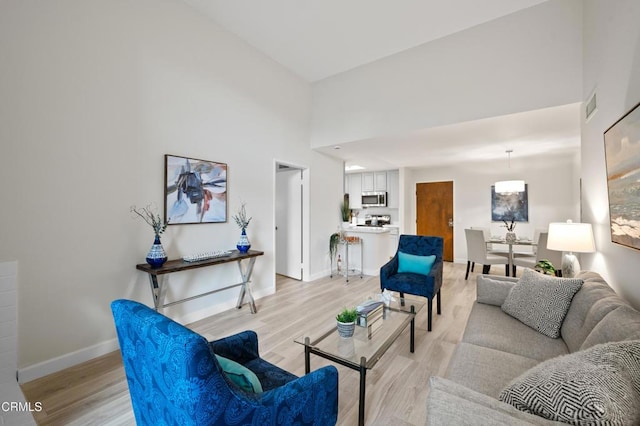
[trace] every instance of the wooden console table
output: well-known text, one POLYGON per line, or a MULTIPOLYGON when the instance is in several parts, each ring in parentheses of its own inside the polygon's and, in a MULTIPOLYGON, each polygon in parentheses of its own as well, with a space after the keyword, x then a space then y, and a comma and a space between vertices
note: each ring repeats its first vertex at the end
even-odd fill
POLYGON ((147 263, 136 265, 136 269, 146 272, 149 278, 155 310, 159 312, 163 312, 163 308, 225 290, 240 286, 241 288, 236 308, 241 309, 245 296, 247 296, 250 309, 252 314, 257 312, 254 299, 251 292, 250 281, 256 258, 265 252, 249 250, 246 254, 235 250, 228 256, 215 258, 199 261, 191 262, 187 262, 181 259, 170 260, 166 262, 159 268, 153 268, 147 263), (164 275, 176 272, 228 263, 237 262, 242 280, 240 283, 234 284, 218 289, 164 304, 167 288, 167 284, 164 275), (250 260, 244 269, 242 262, 246 259, 250 260))

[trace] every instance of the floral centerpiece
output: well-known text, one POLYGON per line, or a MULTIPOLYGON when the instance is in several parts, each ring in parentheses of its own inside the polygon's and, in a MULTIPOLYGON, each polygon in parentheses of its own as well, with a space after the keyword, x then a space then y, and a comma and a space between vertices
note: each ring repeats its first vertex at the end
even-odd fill
POLYGON ((154 242, 150 250, 147 255, 146 260, 149 265, 155 268, 162 266, 167 261, 167 256, 161 244, 160 235, 167 229, 167 223, 163 222, 159 214, 149 205, 140 209, 135 206, 130 207, 130 212, 134 213, 145 221, 153 229, 155 236, 154 242))
POLYGON ((505 236, 505 240, 512 243, 516 241, 517 237, 514 231, 515 229, 516 224, 514 219, 511 219, 511 220, 510 224, 507 220, 503 220, 504 224, 503 226, 507 229, 506 235, 505 236))
POLYGON ((236 246, 238 250, 242 253, 246 253, 251 246, 250 242, 246 234, 246 229, 251 221, 253 217, 247 217, 246 208, 245 203, 242 203, 240 208, 233 218, 236 223, 241 230, 241 236, 236 246))

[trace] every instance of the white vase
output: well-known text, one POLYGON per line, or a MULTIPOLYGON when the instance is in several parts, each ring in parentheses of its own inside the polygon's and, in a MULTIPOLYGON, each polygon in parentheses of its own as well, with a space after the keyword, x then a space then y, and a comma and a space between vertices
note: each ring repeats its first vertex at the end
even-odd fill
POLYGON ((516 233, 511 231, 508 231, 505 236, 505 241, 508 243, 512 243, 516 242, 517 238, 516 233))

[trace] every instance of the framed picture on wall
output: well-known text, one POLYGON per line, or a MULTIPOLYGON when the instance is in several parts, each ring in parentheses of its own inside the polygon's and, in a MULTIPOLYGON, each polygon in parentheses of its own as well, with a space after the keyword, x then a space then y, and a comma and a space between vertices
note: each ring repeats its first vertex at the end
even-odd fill
POLYGON ((528 184, 525 184, 525 188, 524 192, 506 193, 496 193, 494 184, 491 187, 491 220, 495 222, 506 221, 525 222, 529 222, 528 213, 528 184))
POLYGON ((165 155, 165 199, 164 208, 165 220, 168 225, 179 224, 212 223, 227 222, 227 164, 223 163, 171 155, 165 155))
POLYGON ((631 248, 640 249, 640 109, 638 104, 604 132, 605 156, 609 205, 611 241, 631 248))

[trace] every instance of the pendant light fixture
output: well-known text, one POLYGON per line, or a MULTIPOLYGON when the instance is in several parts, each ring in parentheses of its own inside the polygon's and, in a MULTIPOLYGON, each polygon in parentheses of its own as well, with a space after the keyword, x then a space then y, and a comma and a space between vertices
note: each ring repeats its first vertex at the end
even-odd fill
MULTIPOLYGON (((525 188, 525 182, 522 180, 505 180, 495 182, 495 192, 504 194, 505 193, 513 193, 524 192, 525 188)), ((513 150, 509 148, 506 152, 508 156, 508 167, 510 170, 510 157, 513 150)))

